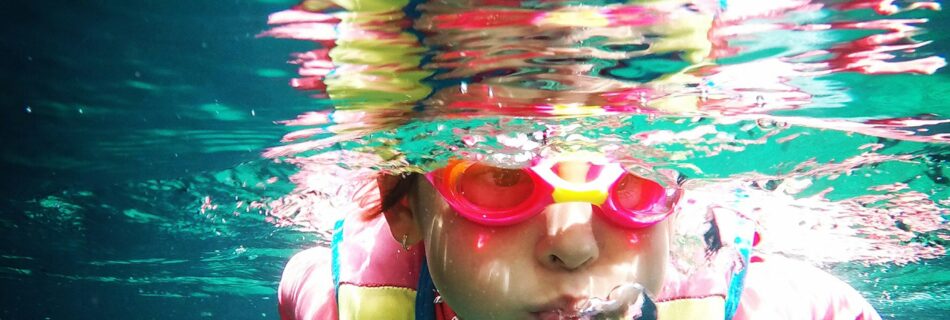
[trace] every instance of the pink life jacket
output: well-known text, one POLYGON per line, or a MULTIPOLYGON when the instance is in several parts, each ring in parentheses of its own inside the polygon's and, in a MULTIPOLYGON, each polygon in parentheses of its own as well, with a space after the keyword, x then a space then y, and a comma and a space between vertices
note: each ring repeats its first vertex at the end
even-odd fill
MULTIPOLYGON (((451 320, 456 316, 445 303, 437 303, 438 298, 425 264, 421 245, 413 246, 406 252, 392 237, 384 218, 380 216, 368 221, 345 219, 338 222, 331 250, 332 293, 308 293, 308 286, 292 280, 298 274, 315 277, 320 264, 327 264, 326 258, 301 256, 305 261, 289 263, 281 283, 280 307, 282 319, 438 319, 451 320), (302 300, 311 300, 312 306, 301 305, 302 300)), ((706 319, 725 319, 730 277, 720 276, 697 275, 677 278, 668 282, 656 300, 657 311, 660 317, 700 319, 699 315, 706 319)))
MULTIPOLYGON (((380 216, 368 221, 345 219, 337 223, 330 256, 306 251, 294 257, 285 270, 279 290, 279 307, 282 319, 429 319, 452 320, 456 315, 440 300, 428 274, 421 244, 404 251, 392 237, 385 219, 380 216), (325 272, 328 263, 331 270, 332 278, 325 272)), ((717 267, 687 274, 677 273, 673 267, 655 301, 659 319, 866 319, 881 319, 871 306, 850 286, 818 269, 778 258, 766 264, 760 256, 750 260, 754 229, 752 222, 732 210, 718 211, 713 217, 716 233, 706 242, 716 242, 734 257, 724 255, 717 267)))

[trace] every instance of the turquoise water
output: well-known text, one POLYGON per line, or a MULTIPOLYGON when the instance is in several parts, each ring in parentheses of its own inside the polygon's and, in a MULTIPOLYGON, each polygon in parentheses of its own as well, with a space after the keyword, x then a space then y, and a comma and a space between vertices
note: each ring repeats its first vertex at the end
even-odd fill
POLYGON ((283 63, 297 44, 253 37, 266 27, 266 14, 287 7, 288 2, 232 1, 225 3, 146 1, 17 1, 0 4, 2 19, 3 110, 0 122, 3 203, 0 216, 0 285, 5 289, 0 302, 0 318, 7 319, 198 319, 276 319, 275 287, 286 259, 296 250, 309 245, 310 235, 271 226, 259 212, 200 214, 201 202, 210 195, 216 202, 237 197, 254 200, 286 194, 291 188, 288 183, 266 184, 268 177, 286 177, 290 168, 273 165, 259 156, 262 149, 277 142, 285 130, 272 122, 309 109, 308 99, 285 86, 290 72, 283 63))
MULTIPOLYGON (((295 252, 320 240, 316 234, 274 227, 262 208, 252 202, 281 198, 296 187, 287 180, 298 168, 264 159, 260 155, 294 129, 273 124, 326 105, 286 86, 297 70, 286 64, 290 54, 314 48, 310 43, 254 37, 267 28, 266 16, 294 4, 287 1, 233 1, 218 3, 183 1, 96 1, 80 4, 63 1, 16 2, 0 4, 2 15, 3 107, 0 127, 3 201, 1 218, 0 284, 6 292, 0 299, 0 319, 198 318, 277 319, 275 291, 284 262, 295 252)), ((785 134, 804 133, 810 136, 789 144, 769 144, 751 148, 740 157, 734 154, 706 160, 726 175, 743 169, 721 164, 754 162, 761 169, 788 168, 815 156, 824 163, 858 154, 851 147, 876 142, 888 147, 882 154, 925 154, 924 160, 862 167, 874 176, 857 174, 836 179, 820 178, 809 192, 814 195, 828 185, 837 187, 829 198, 842 199, 868 193, 867 186, 903 181, 936 201, 947 199, 947 142, 906 142, 864 135, 795 127, 785 134), (850 148, 832 148, 808 155, 815 143, 831 140, 850 148)), ((946 98, 950 93, 945 67, 932 76, 835 74, 818 78, 845 88, 852 100, 842 103, 829 87, 812 88, 814 106, 842 104, 847 107, 778 110, 777 115, 819 118, 888 118, 917 117, 947 119, 946 98)), ((950 311, 950 261, 945 256, 907 265, 848 263, 830 264, 826 267, 859 289, 885 317, 893 319, 939 319, 950 311)), ((948 42, 944 33, 928 32, 918 38, 933 41, 919 55, 946 55, 948 42)), ((777 54, 774 48, 784 46, 751 41, 764 47, 722 62, 735 64, 777 54)), ((945 14, 919 11, 901 17, 931 17, 926 29, 939 31, 949 24, 945 14)), ((848 12, 817 19, 831 21, 844 17, 867 18, 868 12, 848 12)), ((945 125, 931 127, 931 133, 948 133, 945 125)), ((922 234, 939 242, 940 232, 922 234)))

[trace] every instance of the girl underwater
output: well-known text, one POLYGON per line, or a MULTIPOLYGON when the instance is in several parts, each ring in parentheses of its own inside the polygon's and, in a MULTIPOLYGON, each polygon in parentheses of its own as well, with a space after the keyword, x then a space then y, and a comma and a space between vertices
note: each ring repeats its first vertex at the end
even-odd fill
POLYGON ((716 257, 702 270, 682 275, 671 262, 672 222, 681 211, 699 208, 672 209, 688 202, 708 204, 709 199, 684 195, 675 183, 663 184, 632 174, 616 163, 588 160, 596 157, 586 155, 542 160, 529 169, 501 168, 479 162, 458 161, 423 175, 393 176, 381 175, 378 180, 383 217, 351 218, 338 224, 332 249, 317 247, 298 254, 286 266, 279 290, 280 312, 283 319, 553 319, 880 319, 872 307, 851 286, 816 268, 777 257, 748 256, 756 234, 742 213, 721 208, 711 209, 712 221, 705 233, 708 254, 716 257))
MULTIPOLYGON (((319 175, 305 178, 315 184, 357 184, 333 228, 331 246, 311 248, 294 256, 285 268, 278 293, 281 319, 879 319, 877 312, 851 286, 812 266, 781 257, 758 254, 754 248, 760 241, 755 205, 741 202, 747 196, 741 188, 705 189, 664 166, 654 144, 670 134, 649 130, 649 121, 637 122, 639 143, 577 136, 572 128, 585 127, 584 121, 563 120, 572 115, 599 116, 622 113, 645 116, 696 115, 697 110, 735 115, 753 108, 770 109, 763 101, 783 101, 785 106, 801 105, 811 97, 779 80, 754 84, 771 89, 759 96, 736 99, 721 88, 726 79, 708 60, 729 50, 718 42, 714 26, 730 30, 723 1, 636 1, 580 6, 541 1, 529 6, 520 1, 434 1, 413 4, 419 14, 410 19, 406 2, 392 1, 304 1, 292 11, 272 15, 272 23, 303 22, 274 28, 267 35, 318 41, 324 47, 298 56, 304 78, 293 80, 294 87, 321 91, 338 105, 333 113, 309 113, 287 124, 324 126, 287 135, 287 142, 331 132, 333 137, 275 148, 267 156, 277 157, 364 141, 378 131, 397 130, 371 146, 352 147, 365 155, 350 157, 348 152, 329 152, 316 158, 342 163, 371 157, 376 164, 354 176, 365 180, 321 181, 319 175), (417 155, 391 146, 408 144, 428 139, 452 151, 438 157, 417 146, 417 155), (579 56, 620 60, 628 68, 608 70, 579 56), (671 62, 659 69, 629 70, 640 61, 671 62), (410 24, 437 53, 425 57, 418 35, 405 31, 410 24), (468 120, 472 115, 502 117, 499 121, 468 120), (596 42, 594 51, 574 44, 585 39, 596 42), (407 116, 432 121, 425 125, 406 123, 407 116), (673 94, 684 87, 696 94, 673 94), (414 125, 435 130, 408 131, 414 125), (461 140, 454 144, 445 132, 461 140)), ((806 2, 780 1, 758 13, 807 6, 806 2)), ((769 71, 784 70, 778 60, 754 79, 770 79, 769 71)), ((737 10, 728 14, 746 17, 754 14, 737 10)))

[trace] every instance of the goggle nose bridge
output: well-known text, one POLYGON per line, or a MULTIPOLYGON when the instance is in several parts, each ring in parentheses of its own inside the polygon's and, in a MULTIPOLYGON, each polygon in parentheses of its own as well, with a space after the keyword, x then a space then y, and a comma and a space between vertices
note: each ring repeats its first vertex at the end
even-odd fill
POLYGON ((537 166, 532 169, 539 177, 553 187, 552 197, 555 203, 574 202, 586 202, 598 205, 602 205, 606 201, 609 191, 610 186, 618 180, 625 170, 618 164, 607 164, 601 171, 597 177, 593 180, 582 183, 568 182, 553 172, 552 166, 537 166))

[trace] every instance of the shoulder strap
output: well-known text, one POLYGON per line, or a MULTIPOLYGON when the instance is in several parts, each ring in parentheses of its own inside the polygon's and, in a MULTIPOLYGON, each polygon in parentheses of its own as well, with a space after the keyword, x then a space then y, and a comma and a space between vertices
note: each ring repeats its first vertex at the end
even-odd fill
POLYGON ((334 292, 336 301, 336 305, 339 305, 340 267, 340 247, 343 241, 343 226, 345 220, 342 218, 336 222, 334 226, 334 232, 331 241, 331 266, 332 278, 334 286, 334 292))
POLYGON ((427 261, 424 259, 421 265, 419 280, 416 290, 415 313, 415 320, 435 320, 435 287, 427 266, 427 261))
POLYGON ((725 319, 729 320, 733 318, 737 311, 744 286, 744 282, 750 261, 752 246, 752 239, 754 236, 754 223, 743 218, 737 220, 737 227, 739 234, 734 239, 734 243, 741 257, 741 268, 736 271, 730 282, 725 305, 725 319))
POLYGON ((744 283, 750 261, 751 253, 754 244, 755 230, 755 222, 750 218, 742 214, 740 210, 751 210, 748 207, 743 205, 749 196, 743 189, 735 189, 736 196, 734 202, 734 206, 739 209, 731 210, 734 214, 717 215, 716 220, 722 219, 728 221, 716 221, 720 223, 723 222, 730 224, 730 232, 725 234, 726 238, 720 240, 731 242, 735 249, 739 254, 741 261, 739 267, 735 270, 730 282, 725 304, 725 319, 729 320, 733 318, 737 311, 744 286, 744 283))

